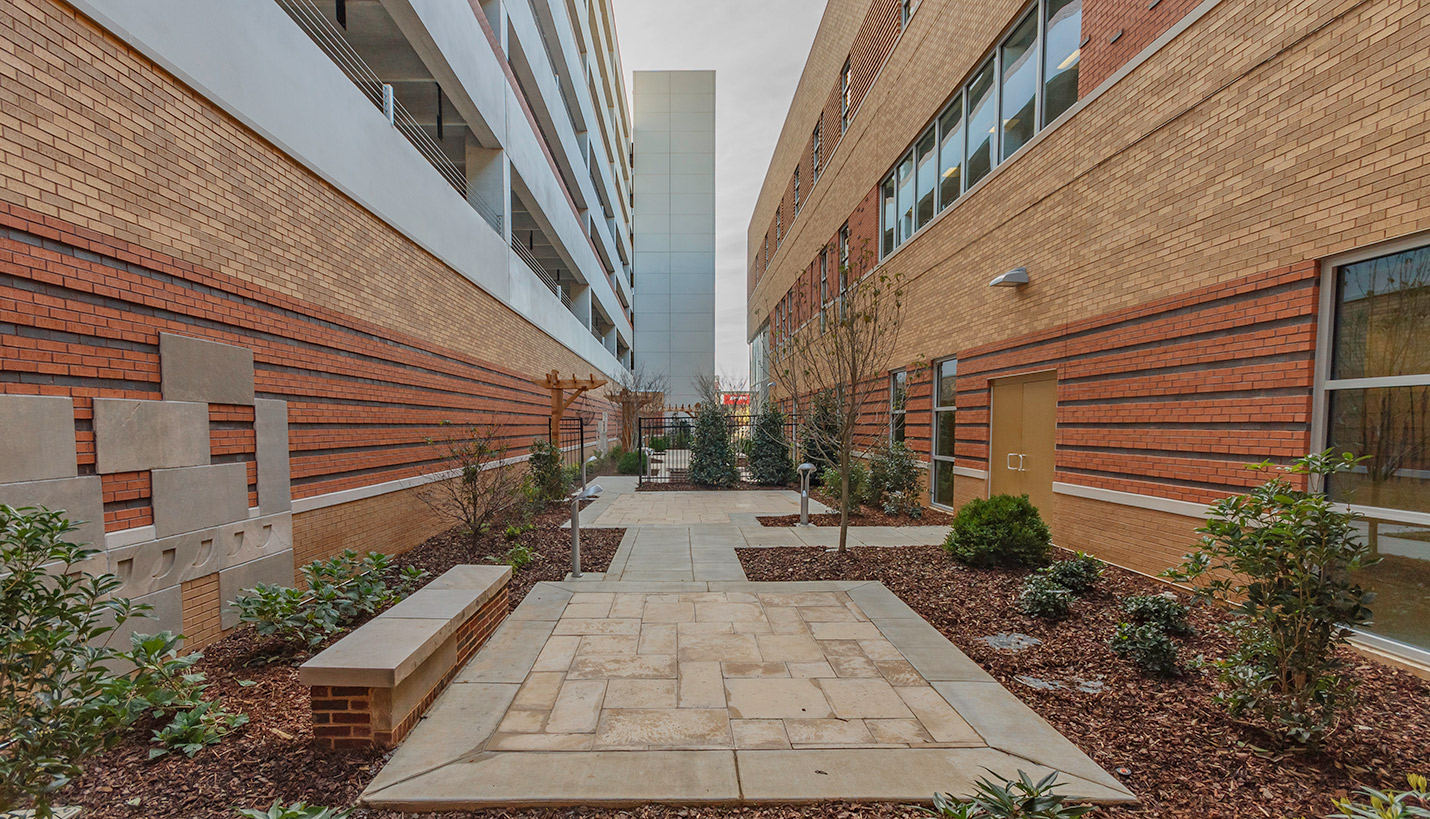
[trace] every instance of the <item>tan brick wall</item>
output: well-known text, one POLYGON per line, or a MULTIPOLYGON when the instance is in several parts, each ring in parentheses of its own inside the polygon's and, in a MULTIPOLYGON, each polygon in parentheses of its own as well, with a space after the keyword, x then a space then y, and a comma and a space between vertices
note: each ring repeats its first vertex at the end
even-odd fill
POLYGON ((186 638, 185 650, 200 649, 222 636, 223 630, 220 621, 220 610, 222 603, 220 598, 219 575, 216 573, 181 583, 182 632, 186 638))
POLYGON ((325 559, 348 549, 362 553, 376 551, 391 555, 400 554, 451 527, 452 522, 436 515, 420 498, 423 489, 419 487, 327 507, 294 515, 295 567, 295 583, 298 579, 297 569, 313 561, 325 559))
MULTIPOLYGON (((1048 519, 1055 544, 1064 548, 1086 551, 1106 561, 1154 576, 1169 566, 1178 565, 1184 556, 1193 550, 1200 537, 1195 531, 1204 521, 1185 516, 1061 494, 1054 495, 1054 509, 1048 519)), ((958 482, 982 483, 960 477, 955 479, 956 493, 958 482)))

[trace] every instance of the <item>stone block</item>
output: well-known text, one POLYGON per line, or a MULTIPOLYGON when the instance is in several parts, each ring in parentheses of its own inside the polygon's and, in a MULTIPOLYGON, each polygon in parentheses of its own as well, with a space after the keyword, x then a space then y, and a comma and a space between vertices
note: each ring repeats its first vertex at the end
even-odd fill
POLYGON ((160 333, 160 357, 163 400, 242 405, 254 405, 254 374, 253 353, 249 348, 167 333, 160 333))
POLYGON ((220 574, 221 624, 222 628, 227 629, 238 626, 238 611, 230 604, 242 591, 254 588, 258 583, 277 584, 287 586, 293 585, 294 569, 294 552, 290 549, 221 570, 220 574))
POLYGON ((147 605, 152 608, 143 615, 133 617, 116 627, 106 638, 106 644, 125 651, 130 645, 130 636, 135 633, 154 634, 163 631, 170 631, 177 634, 183 631, 181 590, 178 585, 149 594, 130 598, 135 605, 147 605))
POLYGON ((96 471, 102 474, 204 465, 210 463, 210 446, 208 405, 201 403, 95 398, 93 420, 96 443, 96 471))
POLYGON ((78 525, 77 531, 71 535, 74 542, 102 550, 105 546, 103 515, 103 498, 101 480, 97 475, 80 477, 12 483, 0 483, 0 504, 16 507, 37 506, 53 510, 64 510, 67 517, 78 525))
POLYGON ((277 553, 292 550, 292 523, 290 514, 285 513, 157 539, 116 546, 108 551, 110 569, 124 584, 117 593, 129 597, 145 594, 277 553))
POLYGON ((158 537, 195 531, 248 519, 247 467, 243 462, 170 469, 156 469, 151 472, 154 526, 158 537))
POLYGON ((255 431, 259 508, 264 515, 291 510, 291 480, 287 401, 259 399, 255 401, 255 431))
POLYGON ((0 483, 70 478, 77 476, 76 446, 73 407, 70 398, 48 396, 0 395, 0 428, 5 431, 0 437, 0 483))

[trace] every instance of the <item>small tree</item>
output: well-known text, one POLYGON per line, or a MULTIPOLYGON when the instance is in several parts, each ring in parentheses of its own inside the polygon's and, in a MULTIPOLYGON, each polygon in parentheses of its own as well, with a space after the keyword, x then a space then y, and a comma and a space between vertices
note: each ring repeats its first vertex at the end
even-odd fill
MULTIPOLYGON (((826 388, 815 392, 800 426, 801 443, 808 460, 815 465, 819 474, 830 468, 837 469, 839 461, 837 447, 832 443, 839 440, 839 425, 838 410, 833 391, 826 388)), ((832 491, 838 487, 827 487, 832 491)))
MULTIPOLYGON (((1353 580, 1353 572, 1376 562, 1353 528, 1355 515, 1338 510, 1324 495, 1296 488, 1287 476, 1328 478, 1352 469, 1358 462, 1349 455, 1335 456, 1329 451, 1303 457, 1251 492, 1213 503, 1199 550, 1187 556, 1185 564, 1164 574, 1180 582, 1199 583, 1197 595, 1229 605, 1235 618, 1226 628, 1237 639, 1237 650, 1217 664, 1230 692, 1217 698, 1234 713, 1257 712, 1290 739, 1303 743, 1316 741, 1335 725, 1338 710, 1349 702, 1353 682, 1341 676, 1337 649, 1348 641, 1349 628, 1370 622, 1372 595, 1353 580)), ((1252 468, 1272 469, 1270 462, 1252 468)))
MULTIPOLYGON (((901 275, 872 269, 875 257, 865 246, 854 268, 841 259, 840 281, 845 284, 831 305, 819 305, 823 320, 813 319, 775 345, 779 351, 776 366, 783 387, 796 397, 802 389, 826 392, 833 420, 827 424, 806 424, 812 454, 826 452, 835 455, 841 483, 837 489, 840 509, 839 552, 847 551, 848 519, 859 500, 850 493, 850 471, 859 455, 855 452, 859 427, 866 422, 876 426, 886 419, 887 405, 864 401, 864 391, 887 376, 902 324, 903 292, 901 275)), ((805 308, 803 314, 812 315, 814 311, 805 308)))
POLYGON ((701 399, 695 419, 689 476, 692 482, 706 486, 727 487, 739 483, 740 477, 737 466, 737 455, 732 438, 728 414, 721 401, 722 388, 718 376, 705 373, 694 376, 694 384, 701 399))
POLYGON ((790 444, 785 434, 786 416, 773 402, 766 402, 759 414, 753 427, 753 436, 749 465, 754 482, 763 485, 785 485, 793 478, 794 470, 790 444))
POLYGON ((545 438, 538 438, 531 442, 528 457, 528 477, 540 501, 548 502, 560 500, 565 497, 570 488, 567 472, 564 467, 561 449, 545 438))
POLYGON ((667 387, 667 380, 664 374, 649 371, 642 365, 638 365, 630 371, 622 370, 611 380, 606 392, 606 398, 621 408, 621 423, 620 444, 623 450, 630 451, 637 446, 637 420, 653 408, 663 404, 667 387))
POLYGON ((508 446, 497 422, 459 426, 444 420, 441 425, 453 431, 441 439, 426 439, 436 457, 457 474, 452 478, 427 485, 417 496, 435 512, 464 527, 474 548, 493 519, 517 506, 521 502, 522 473, 503 464, 508 457, 508 446))
POLYGON ((50 816, 50 802, 56 792, 81 772, 82 761, 118 743, 126 710, 115 705, 106 664, 117 660, 119 652, 101 644, 104 637, 139 611, 127 599, 110 597, 122 584, 114 575, 71 574, 75 567, 98 553, 67 540, 74 528, 62 513, 32 508, 17 509, 0 505, 0 648, 0 813, 32 803, 40 816, 50 816))

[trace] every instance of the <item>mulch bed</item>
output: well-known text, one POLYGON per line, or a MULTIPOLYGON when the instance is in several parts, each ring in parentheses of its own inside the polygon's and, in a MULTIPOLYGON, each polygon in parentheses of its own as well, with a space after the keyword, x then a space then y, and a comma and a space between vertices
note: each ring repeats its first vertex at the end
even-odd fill
MULTIPOLYGON (((896 549, 852 548, 845 555, 819 548, 737 549, 750 581, 876 580, 885 584, 961 649, 1109 771, 1130 768, 1123 780, 1144 802, 1140 808, 1102 808, 1095 816, 1154 816, 1163 819, 1318 816, 1331 812, 1330 800, 1363 785, 1404 789, 1406 774, 1430 771, 1430 684, 1406 672, 1375 664, 1347 650, 1345 658, 1358 681, 1358 703, 1318 752, 1286 748, 1257 726, 1234 720, 1211 698, 1220 689, 1212 671, 1190 669, 1174 680, 1148 678, 1109 650, 1108 640, 1120 619, 1119 602, 1128 595, 1164 592, 1169 586, 1128 571, 1109 566, 1099 587, 1076 603, 1070 619, 1053 624, 1022 615, 1012 602, 1027 571, 972 569, 953 562, 937 546, 896 549), (979 638, 1003 632, 1024 633, 1044 643, 1016 653, 992 648, 979 638), (1065 690, 1038 690, 1018 680, 1019 675, 1070 683, 1065 690), (1072 689, 1081 679, 1103 683, 1099 693, 1080 693, 1072 689)), ((1216 627, 1227 615, 1209 606, 1197 606, 1191 615, 1198 634, 1182 642, 1183 661, 1225 656, 1232 644, 1216 627)))
POLYGON ((764 485, 741 481, 731 486, 725 487, 716 487, 697 484, 687 481, 678 481, 664 482, 648 481, 638 485, 637 491, 677 491, 681 492, 698 491, 712 491, 716 492, 729 491, 775 491, 789 489, 793 487, 776 485, 764 485))
MULTIPOLYGON (((312 730, 307 688, 298 683, 297 666, 338 637, 310 652, 289 655, 274 663, 266 660, 280 649, 250 628, 243 628, 203 649, 204 656, 195 669, 204 672, 227 709, 247 714, 251 721, 219 744, 203 750, 192 760, 175 751, 150 763, 148 731, 137 731, 116 749, 88 763, 82 779, 62 793, 59 803, 83 805, 86 819, 170 817, 193 819, 236 817, 233 807, 267 807, 277 798, 333 806, 350 806, 385 761, 383 751, 324 753, 311 746, 312 730)), ((538 581, 561 581, 569 569, 570 531, 558 528, 570 516, 562 504, 536 516, 536 528, 520 540, 535 551, 534 560, 514 575, 508 588, 513 609, 538 581)), ((454 565, 500 559, 508 547, 497 526, 474 547, 469 538, 453 529, 393 559, 395 566, 416 565, 428 571, 428 582, 454 565)), ((613 556, 625 530, 618 529, 584 529, 582 535, 583 568, 603 572, 613 556)))
MULTIPOLYGON (((921 517, 915 518, 904 515, 889 515, 881 509, 860 504, 857 511, 851 511, 849 525, 854 526, 891 526, 895 527, 918 526, 940 526, 952 524, 953 516, 936 509, 924 508, 921 517)), ((799 515, 756 516, 762 526, 776 527, 789 527, 799 524, 799 515)), ((840 526, 840 514, 835 513, 810 514, 810 522, 817 526, 840 526)), ((839 500, 819 490, 811 490, 810 496, 826 506, 838 509, 839 500)))

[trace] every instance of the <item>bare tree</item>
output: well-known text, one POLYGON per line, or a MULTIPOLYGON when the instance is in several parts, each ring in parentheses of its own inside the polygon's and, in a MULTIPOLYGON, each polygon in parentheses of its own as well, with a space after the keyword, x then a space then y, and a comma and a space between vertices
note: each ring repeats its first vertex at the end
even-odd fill
POLYGON ((641 364, 629 371, 622 371, 611 380, 606 392, 607 399, 621 408, 621 428, 620 443, 623 450, 630 451, 635 445, 637 434, 637 419, 652 408, 663 404, 667 385, 667 377, 662 373, 650 372, 641 364))
POLYGON ((493 422, 460 425, 444 420, 442 426, 451 428, 451 433, 443 437, 427 439, 427 443, 455 475, 448 479, 429 484, 418 493, 419 498, 436 513, 466 528, 472 546, 476 547, 490 523, 500 515, 514 509, 521 501, 524 470, 506 464, 509 448, 502 430, 512 424, 493 422))
POLYGON ((855 499, 851 498, 850 475, 855 458, 860 424, 878 420, 879 413, 887 413, 887 403, 866 400, 870 385, 886 376, 898 341, 902 321, 903 293, 901 276, 873 269, 873 254, 865 248, 853 266, 841 259, 840 281, 843 286, 829 303, 802 310, 803 325, 772 343, 773 370, 779 374, 781 385, 793 401, 802 395, 824 391, 832 403, 836 422, 824 430, 812 424, 805 431, 819 438, 809 443, 836 454, 839 477, 840 525, 838 551, 846 552, 849 515, 855 499))

